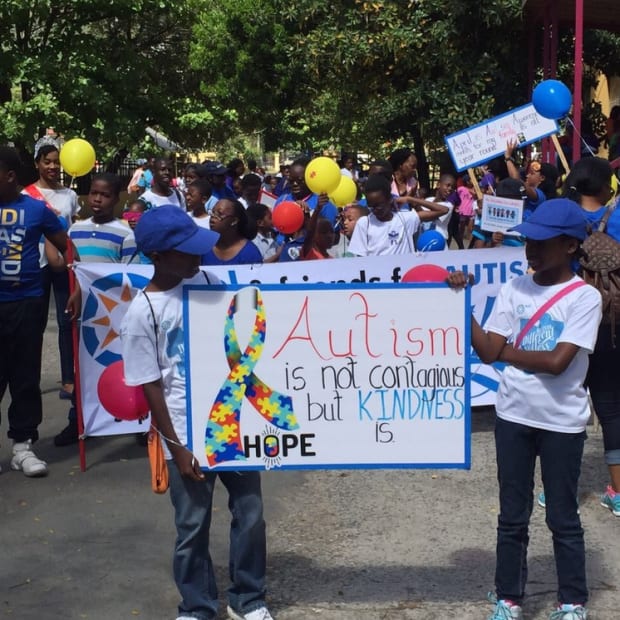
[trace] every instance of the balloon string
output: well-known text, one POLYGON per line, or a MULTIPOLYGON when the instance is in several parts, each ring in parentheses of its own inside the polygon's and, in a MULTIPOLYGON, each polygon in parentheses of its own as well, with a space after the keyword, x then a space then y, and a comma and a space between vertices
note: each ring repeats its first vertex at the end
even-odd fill
POLYGON ((570 117, 567 117, 567 122, 573 127, 573 131, 576 132, 583 145, 584 145, 589 152, 591 156, 595 156, 595 154, 591 148, 587 143, 582 136, 577 130, 574 123, 570 117))

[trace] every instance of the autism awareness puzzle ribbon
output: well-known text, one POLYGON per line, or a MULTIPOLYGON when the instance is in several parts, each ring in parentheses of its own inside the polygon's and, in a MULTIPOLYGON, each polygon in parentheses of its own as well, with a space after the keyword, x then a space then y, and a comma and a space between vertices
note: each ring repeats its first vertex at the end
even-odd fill
POLYGON ((256 312, 254 326, 246 349, 241 354, 234 323, 234 316, 237 311, 238 293, 233 297, 229 305, 224 328, 224 347, 230 371, 218 393, 212 406, 206 428, 205 445, 207 460, 210 467, 230 460, 245 460, 240 429, 240 414, 244 396, 266 421, 283 430, 293 430, 299 428, 293 409, 291 397, 279 393, 268 386, 255 375, 253 371, 263 351, 266 333, 266 315, 260 290, 253 289, 254 295, 253 306, 256 312))

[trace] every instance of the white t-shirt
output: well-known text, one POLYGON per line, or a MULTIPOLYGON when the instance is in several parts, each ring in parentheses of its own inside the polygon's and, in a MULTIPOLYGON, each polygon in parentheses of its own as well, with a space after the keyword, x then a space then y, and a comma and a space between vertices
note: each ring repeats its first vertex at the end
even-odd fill
MULTIPOLYGON (((567 369, 559 375, 527 372, 509 365, 503 370, 497 397, 496 410, 498 417, 508 421, 555 432, 578 433, 584 430, 590 414, 586 391, 583 386, 588 366, 588 354, 593 351, 601 317, 601 296, 595 288, 588 285, 575 289, 557 301, 525 335, 519 348, 534 351, 551 351, 561 342, 568 342, 580 347, 567 369)), ((551 286, 540 286, 535 283, 532 275, 524 275, 508 282, 501 287, 490 316, 484 327, 485 331, 496 333, 506 337, 510 343, 514 341, 530 319, 545 302, 571 283, 580 280, 576 275, 571 281, 551 286)))
POLYGON ((167 196, 162 196, 153 192, 151 189, 147 190, 140 195, 139 199, 147 204, 147 208, 155 208, 170 204, 178 206, 184 210, 186 209, 185 200, 181 192, 172 188, 171 189, 171 194, 167 196))
MULTIPOLYGON (((448 201, 436 201, 434 197, 424 199, 430 202, 436 202, 439 204, 448 208, 448 212, 436 219, 429 222, 424 222, 422 226, 424 230, 436 229, 446 240, 449 238, 448 226, 454 207, 454 205, 448 201)), ((422 210, 427 210, 423 206, 422 210)))
POLYGON ((197 225, 199 226, 210 230, 210 216, 208 215, 200 217, 195 217, 192 212, 188 212, 190 216, 197 225))
POLYGON ((256 237, 252 241, 261 253, 263 260, 268 259, 272 257, 277 253, 279 246, 276 239, 272 237, 265 236, 261 232, 257 232, 256 237))
MULTIPOLYGON (((63 218, 67 231, 71 226, 74 218, 81 209, 76 192, 69 188, 63 187, 59 189, 42 188, 37 185, 36 187, 45 200, 54 210, 58 216, 63 218)), ((49 263, 45 254, 45 247, 43 239, 39 245, 40 257, 39 263, 41 268, 45 267, 49 263)), ((24 189, 22 193, 29 195, 24 189)))
MULTIPOLYGON (((141 385, 155 381, 161 378, 165 400, 173 427, 181 444, 187 445, 186 392, 186 378, 183 321, 183 286, 187 284, 206 284, 207 280, 203 271, 192 278, 183 281, 173 289, 163 292, 148 292, 140 291, 132 301, 122 321, 120 332, 126 384, 132 386, 141 385), (157 339, 155 331, 149 300, 152 306, 157 326, 157 339)), ((172 457, 164 441, 164 451, 168 460, 172 457)), ((217 284, 218 279, 210 275, 208 282, 217 284)))
POLYGON ((384 222, 377 219, 373 213, 358 219, 347 252, 357 256, 408 254, 415 252, 413 237, 420 225, 419 216, 414 212, 394 212, 391 220, 384 222))

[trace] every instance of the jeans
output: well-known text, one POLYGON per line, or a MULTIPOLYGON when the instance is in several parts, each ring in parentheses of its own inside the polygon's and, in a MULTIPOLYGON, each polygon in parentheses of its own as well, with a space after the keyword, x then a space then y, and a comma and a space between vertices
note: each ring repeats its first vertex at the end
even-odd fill
POLYGON ((606 465, 620 465, 620 385, 611 386, 605 391, 600 391, 591 387, 591 396, 595 411, 600 423, 603 436, 605 459, 606 465))
POLYGON ((615 349, 611 347, 611 326, 607 324, 601 324, 595 350, 590 356, 590 360, 587 381, 595 411, 600 423, 603 436, 606 465, 620 465, 620 383, 619 379, 620 357, 620 324, 615 326, 618 341, 618 345, 615 349))
POLYGON ((42 420, 42 405, 40 384, 44 315, 46 311, 43 297, 35 297, 9 302, 0 302, 0 340, 2 348, 0 355, 0 401, 8 385, 11 401, 8 410, 9 429, 7 436, 17 442, 23 442, 29 439, 35 442, 39 437, 38 428, 42 420))
POLYGON ((58 344, 61 368, 61 378, 62 384, 74 384, 74 361, 72 331, 72 325, 69 316, 65 311, 69 296, 69 277, 67 271, 59 272, 54 271, 48 266, 43 269, 44 275, 44 287, 47 300, 47 306, 49 306, 50 292, 53 288, 55 305, 56 317, 58 328, 58 344))
POLYGON ((177 534, 173 563, 175 581, 182 598, 178 611, 180 615, 209 620, 217 618, 218 594, 212 562, 209 551, 209 533, 211 520, 214 485, 218 476, 226 488, 229 496, 228 506, 232 516, 230 532, 229 564, 230 586, 228 590, 229 605, 238 612, 247 613, 265 605, 266 537, 259 472, 204 472, 206 480, 197 482, 182 477, 174 462, 168 460, 171 499, 175 510, 175 522, 177 534))
POLYGON ((500 497, 500 513, 498 518, 496 571, 495 580, 497 598, 510 600, 520 604, 524 597, 527 578, 527 548, 529 540, 528 526, 533 506, 534 476, 536 456, 540 457, 541 471, 546 503, 546 522, 552 534, 558 584, 557 600, 561 603, 586 604, 588 597, 586 580, 584 536, 578 512, 577 489, 586 432, 573 434, 548 431, 510 422, 497 418, 495 429, 496 451, 500 497))

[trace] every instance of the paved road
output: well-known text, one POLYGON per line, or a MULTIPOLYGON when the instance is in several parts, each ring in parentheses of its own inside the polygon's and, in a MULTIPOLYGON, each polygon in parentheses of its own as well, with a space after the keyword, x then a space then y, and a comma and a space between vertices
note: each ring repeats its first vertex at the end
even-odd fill
MULTIPOLYGON (((473 412, 472 471, 357 471, 269 472, 263 476, 269 539, 269 603, 277 620, 471 620, 486 618, 490 607, 484 600, 493 583, 495 531, 497 508, 491 409, 473 412)), ((57 367, 52 318, 44 352, 43 382, 45 419, 37 452, 51 464, 47 479, 28 479, 18 472, 8 472, 9 444, 5 439, 0 447, 0 463, 4 471, 0 477, 0 617, 24 620, 123 620, 127 619, 174 620, 178 597, 171 576, 170 560, 174 534, 169 497, 151 494, 146 453, 131 437, 89 439, 87 443, 88 471, 80 473, 76 448, 54 448, 51 437, 64 426, 67 405, 57 397, 57 367)), ((582 475, 581 510, 587 538, 592 620, 613 620, 619 617, 617 592, 620 575, 619 520, 598 505, 598 495, 605 483, 601 435, 590 427, 582 475)), ((544 522, 544 511, 536 507, 532 520, 529 597, 525 605, 526 619, 546 619, 555 597, 555 579, 550 537, 544 522)), ((212 533, 212 552, 222 590, 226 587, 228 519, 225 494, 218 486, 212 533)))

